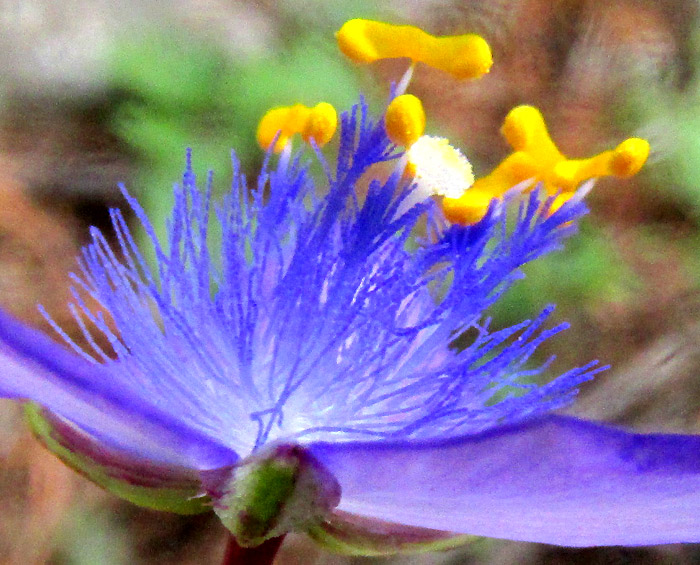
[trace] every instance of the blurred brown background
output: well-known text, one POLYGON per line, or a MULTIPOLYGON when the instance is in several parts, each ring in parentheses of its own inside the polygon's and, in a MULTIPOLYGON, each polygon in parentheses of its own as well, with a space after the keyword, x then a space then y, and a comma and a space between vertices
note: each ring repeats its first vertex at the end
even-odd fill
MULTIPOLYGON (((49 331, 34 305, 40 301, 73 336, 79 333, 66 305, 70 298, 67 275, 91 224, 108 230, 107 207, 121 204, 116 182, 141 187, 150 212, 163 215, 170 185, 181 168, 185 144, 193 144, 207 167, 221 161, 213 146, 225 152, 235 145, 253 175, 260 159, 250 134, 266 105, 291 103, 289 92, 352 101, 360 89, 380 97, 403 70, 403 62, 387 62, 357 69, 335 54, 332 33, 347 17, 374 17, 419 25, 436 34, 480 32, 494 48, 493 72, 477 82, 459 83, 431 69, 419 68, 411 91, 423 98, 432 128, 450 135, 484 174, 509 152, 498 132, 503 116, 517 103, 540 106, 561 149, 570 157, 587 156, 633 135, 649 137, 654 151, 645 172, 630 181, 601 180, 590 200, 592 214, 585 220, 580 240, 528 275, 494 314, 499 323, 513 323, 551 301, 559 303, 556 318, 569 320, 573 328, 547 345, 561 369, 597 358, 614 367, 584 388, 574 413, 649 429, 696 431, 700 426, 700 332, 699 267, 700 148, 698 7, 692 0, 516 0, 344 2, 342 7, 319 0, 252 1, 182 0, 174 2, 0 1, 0 285, 0 304, 21 318, 49 331), (321 65, 321 54, 329 57, 333 81, 312 75, 308 65, 321 65), (167 43, 173 50, 153 49, 167 43)), ((2 401, 0 415, 0 564, 111 564, 218 563, 223 551, 223 530, 213 516, 181 517, 142 510, 104 493, 59 463, 29 436, 16 405, 2 401)), ((347 559, 321 552, 300 536, 286 541, 278 563, 555 564, 700 563, 700 550, 693 546, 574 550, 492 540, 448 553, 389 559, 347 559)))

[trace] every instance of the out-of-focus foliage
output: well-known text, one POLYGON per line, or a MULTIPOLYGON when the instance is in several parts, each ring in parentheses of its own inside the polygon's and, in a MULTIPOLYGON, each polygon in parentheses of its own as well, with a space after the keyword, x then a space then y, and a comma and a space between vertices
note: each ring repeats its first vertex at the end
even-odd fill
POLYGON ((60 548, 58 555, 60 562, 75 565, 92 565, 98 563, 102 565, 121 565, 135 559, 127 540, 120 536, 114 522, 105 511, 93 511, 69 516, 63 528, 59 531, 57 544, 60 548))
POLYGON ((619 102, 615 109, 615 118, 627 127, 639 127, 652 141, 654 166, 647 171, 653 188, 668 205, 682 207, 686 215, 700 224, 700 33, 696 32, 691 43, 690 78, 678 87, 680 69, 673 69, 663 81, 650 83, 642 77, 629 87, 629 96, 619 102))
POLYGON ((355 100, 360 75, 341 57, 330 38, 346 12, 368 13, 368 3, 360 0, 344 4, 340 12, 325 10, 323 2, 287 2, 279 20, 280 33, 278 43, 263 53, 235 56, 225 51, 222 46, 186 31, 154 28, 148 36, 124 38, 116 44, 112 58, 111 87, 120 94, 112 127, 138 158, 140 171, 134 187, 157 228, 171 201, 170 182, 183 170, 185 148, 192 147, 195 157, 195 172, 202 175, 211 169, 215 174, 215 190, 224 191, 230 182, 231 152, 233 148, 245 171, 258 165, 265 153, 255 143, 255 132, 260 119, 270 107, 300 103, 314 105, 323 99, 340 109, 349 107, 355 100))
POLYGON ((526 318, 550 303, 555 303, 562 309, 572 310, 584 308, 593 308, 602 304, 623 302, 639 291, 629 268, 621 259, 617 252, 591 222, 590 217, 581 223, 581 233, 567 242, 565 251, 552 254, 524 267, 526 278, 518 283, 496 304, 495 315, 499 324, 503 321, 526 318))
POLYGON ((625 128, 636 128, 652 142, 652 164, 645 173, 648 183, 644 186, 646 198, 653 203, 657 221, 649 224, 645 231, 646 240, 654 242, 667 251, 671 249, 677 253, 690 277, 700 282, 700 235, 698 231, 700 224, 700 32, 694 31, 685 46, 685 56, 667 69, 661 81, 648 81, 641 72, 628 88, 628 97, 620 100, 613 110, 613 118, 625 128))
POLYGON ((174 42, 166 35, 157 35, 135 44, 124 43, 117 53, 114 78, 115 86, 127 92, 127 99, 118 110, 115 122, 116 130, 147 162, 151 169, 183 168, 172 155, 184 155, 185 147, 192 147, 200 162, 207 162, 212 169, 230 170, 230 148, 235 147, 240 160, 246 165, 260 158, 261 152, 255 144, 255 130, 259 119, 270 107, 298 102, 313 104, 321 98, 341 107, 349 105, 356 90, 355 77, 348 66, 321 44, 316 34, 301 38, 285 52, 249 61, 230 61, 213 45, 194 41, 174 42))

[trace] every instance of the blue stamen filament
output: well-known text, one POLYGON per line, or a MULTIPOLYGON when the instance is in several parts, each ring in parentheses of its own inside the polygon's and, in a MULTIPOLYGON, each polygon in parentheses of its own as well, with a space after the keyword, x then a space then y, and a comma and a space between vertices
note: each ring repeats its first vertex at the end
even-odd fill
POLYGON ((116 251, 97 230, 82 259, 82 274, 76 278, 75 314, 94 354, 85 357, 102 361, 110 375, 131 389, 139 388, 201 429, 245 454, 277 438, 309 438, 332 434, 335 439, 422 437, 479 431, 497 422, 514 420, 565 402, 571 390, 596 370, 591 365, 564 376, 560 387, 538 388, 529 381, 543 368, 524 368, 537 346, 562 328, 541 330, 549 309, 536 319, 491 334, 480 316, 518 276, 519 266, 556 246, 585 206, 573 201, 547 217, 536 192, 521 206, 512 230, 503 219, 505 203, 495 204, 477 225, 446 226, 436 205, 428 200, 402 210, 409 189, 396 173, 383 182, 371 181, 366 195, 359 199, 355 186, 373 165, 398 157, 381 123, 370 120, 364 103, 341 116, 340 147, 335 171, 323 160, 330 187, 327 197, 320 198, 300 157, 284 151, 273 169, 268 162, 251 195, 235 161, 232 189, 219 206, 211 209, 212 177, 207 176, 204 193, 199 191, 189 158, 182 185, 175 187, 175 209, 168 223, 166 245, 161 245, 145 213, 132 196, 123 192, 152 243, 158 267, 154 274, 137 248, 122 213, 111 212, 116 234, 116 251), (449 346, 456 336, 473 327, 477 339, 461 352, 449 346), (215 222, 221 230, 221 250, 214 249, 210 229, 215 222), (427 219, 427 234, 419 240, 413 228, 421 217, 427 219), (113 351, 103 351, 89 331, 101 332, 113 351), (510 390, 507 400, 494 403, 494 394, 510 390), (90 312, 90 302, 100 305, 97 312, 90 312), (543 397, 533 408, 532 398, 543 397))

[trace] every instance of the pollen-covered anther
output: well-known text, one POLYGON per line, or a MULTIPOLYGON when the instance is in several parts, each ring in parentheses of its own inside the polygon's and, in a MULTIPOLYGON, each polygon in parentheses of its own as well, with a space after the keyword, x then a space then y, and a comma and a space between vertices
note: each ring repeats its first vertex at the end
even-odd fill
POLYGON ((480 36, 472 34, 436 37, 414 26, 389 24, 365 19, 354 19, 346 22, 336 34, 339 48, 348 58, 358 63, 368 63, 387 58, 409 58, 416 62, 421 62, 446 72, 459 79, 477 78, 488 72, 492 64, 492 55, 488 43, 480 36))
POLYGON ((610 169, 613 175, 620 177, 629 177, 634 175, 639 171, 646 161, 649 155, 650 149, 648 141, 640 138, 629 138, 618 145, 613 151, 613 155, 610 165, 610 169))
POLYGON ((614 149, 605 151, 586 159, 564 159, 554 166, 550 180, 551 184, 566 191, 574 191, 585 180, 592 178, 610 176, 625 178, 635 175, 645 163, 649 153, 649 145, 647 141, 639 138, 629 138, 621 143, 614 149))
POLYGON ((387 109, 385 116, 385 126, 387 135, 394 144, 409 147, 415 143, 423 135, 425 128, 426 118, 422 103, 416 96, 409 94, 404 94, 393 99, 387 109))
POLYGON ((268 150, 277 136, 273 151, 277 153, 281 152, 293 135, 299 133, 308 144, 313 139, 318 146, 322 146, 332 139, 338 124, 336 111, 330 103, 322 102, 311 108, 299 103, 293 106, 273 108, 264 115, 259 124, 256 137, 258 143, 263 149, 268 150))
POLYGON ((459 198, 453 198, 447 197, 443 198, 441 205, 445 218, 452 223, 463 225, 469 225, 474 224, 481 220, 485 216, 493 196, 488 193, 472 187, 459 198))
POLYGON ((552 140, 546 126, 544 118, 539 110, 532 106, 522 105, 514 108, 508 113, 501 128, 501 133, 514 151, 521 151, 528 155, 542 167, 548 166, 565 159, 552 140))
POLYGON ((454 198, 461 197, 474 182, 474 178, 471 165, 464 155, 457 149, 450 145, 448 139, 430 136, 421 136, 406 152, 407 163, 405 172, 414 177, 420 189, 432 195, 444 196, 454 198))
POLYGON ((464 224, 472 223, 482 218, 488 207, 487 199, 499 198, 515 186, 522 185, 528 189, 541 183, 549 195, 561 194, 550 208, 550 214, 570 199, 584 181, 605 176, 630 177, 640 170, 649 155, 649 145, 647 141, 639 138, 630 138, 621 143, 615 149, 604 151, 586 159, 569 159, 561 153, 549 135, 544 118, 536 107, 522 105, 511 110, 505 118, 501 132, 514 151, 487 175, 476 180, 469 192, 462 197, 443 201, 444 213, 451 221, 464 224))
POLYGON ((336 130, 338 122, 337 113, 332 105, 325 102, 321 102, 312 108, 306 123, 304 129, 301 133, 304 140, 308 143, 313 139, 318 146, 323 146, 331 140, 336 130))

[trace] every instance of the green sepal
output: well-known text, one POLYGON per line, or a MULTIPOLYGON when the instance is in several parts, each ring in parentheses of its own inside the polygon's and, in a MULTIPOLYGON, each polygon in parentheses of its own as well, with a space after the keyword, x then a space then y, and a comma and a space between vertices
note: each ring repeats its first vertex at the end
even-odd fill
POLYGON ((428 529, 406 526, 358 516, 342 512, 336 512, 325 521, 310 528, 307 533, 315 542, 330 552, 351 556, 375 557, 402 554, 412 554, 450 550, 480 541, 484 539, 476 536, 456 534, 428 529))
POLYGON ((340 500, 340 489, 334 477, 301 446, 290 444, 282 444, 272 446, 238 463, 221 486, 221 495, 216 497, 214 510, 241 547, 255 547, 270 539, 281 536, 292 531, 302 532, 324 520, 340 500))
MULTIPOLYGON (((38 440, 50 451, 69 467, 116 496, 143 507, 180 514, 196 514, 211 511, 211 500, 204 494, 195 472, 187 470, 165 468, 159 469, 155 466, 134 460, 134 466, 128 469, 129 480, 122 478, 126 475, 122 456, 118 467, 97 462, 89 456, 69 447, 71 443, 52 421, 52 416, 40 406, 32 402, 26 402, 24 406, 25 419, 38 440), (142 467, 146 471, 143 482, 139 480, 139 471, 142 467)), ((109 459, 109 450, 100 447, 100 451, 109 459)))

